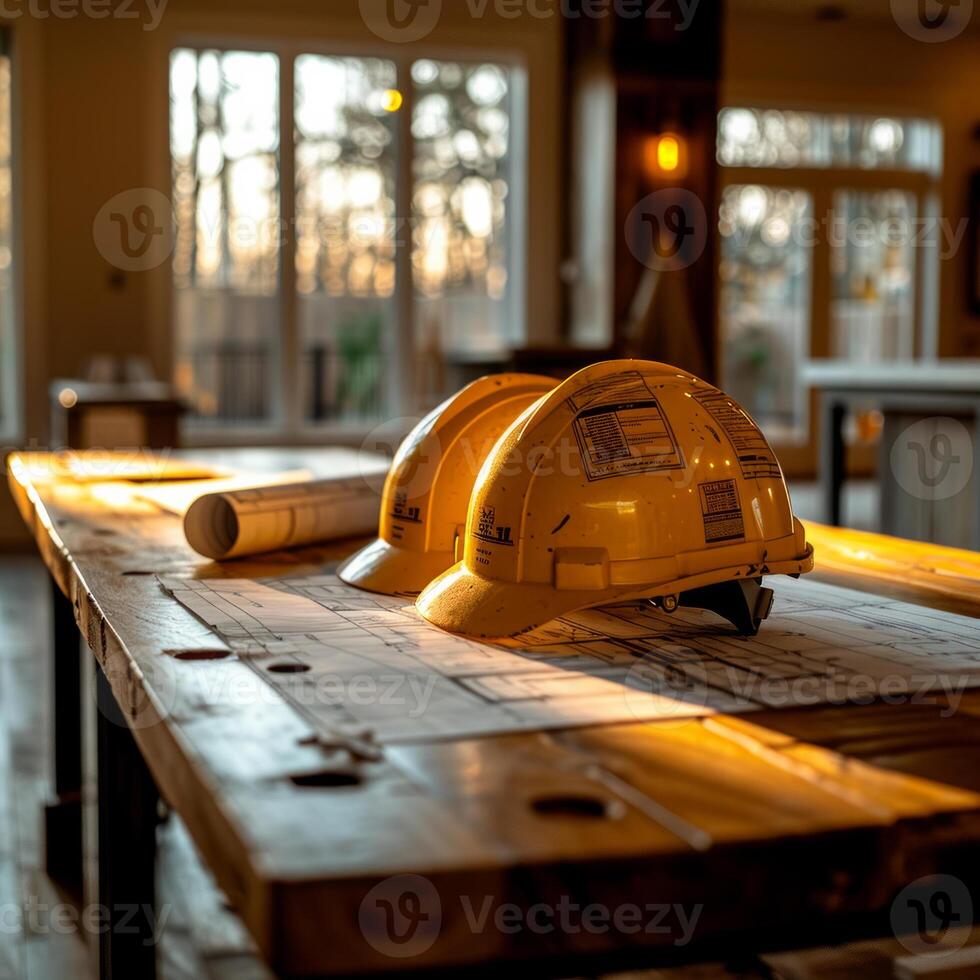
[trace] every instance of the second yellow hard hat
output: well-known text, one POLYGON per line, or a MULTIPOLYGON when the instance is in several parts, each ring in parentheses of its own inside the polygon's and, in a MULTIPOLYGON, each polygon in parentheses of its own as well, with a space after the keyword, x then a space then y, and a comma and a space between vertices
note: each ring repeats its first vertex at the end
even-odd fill
POLYGON ((337 572, 344 582, 371 591, 394 595, 414 596, 456 560, 455 541, 464 526, 474 479, 494 444, 517 416, 558 384, 554 379, 529 374, 505 373, 483 377, 471 383, 423 418, 399 446, 383 489, 379 520, 379 538, 346 560, 337 572))

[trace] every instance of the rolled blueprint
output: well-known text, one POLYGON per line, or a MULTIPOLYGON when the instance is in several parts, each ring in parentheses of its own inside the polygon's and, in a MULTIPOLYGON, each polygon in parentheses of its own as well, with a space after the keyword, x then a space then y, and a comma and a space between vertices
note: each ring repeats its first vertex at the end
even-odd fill
POLYGON ((196 552, 213 559, 221 560, 329 540, 377 533, 381 493, 386 473, 380 470, 352 476, 210 493, 201 496, 190 505, 184 517, 184 528, 187 541, 196 552))

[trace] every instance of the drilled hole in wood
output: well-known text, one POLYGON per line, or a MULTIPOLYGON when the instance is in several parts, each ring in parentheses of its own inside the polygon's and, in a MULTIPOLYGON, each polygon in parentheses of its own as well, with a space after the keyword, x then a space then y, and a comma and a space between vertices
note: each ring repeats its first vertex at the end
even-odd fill
POLYGON ((531 804, 533 810, 543 816, 573 817, 578 818, 601 819, 609 816, 609 809, 606 801, 600 797, 589 795, 566 794, 540 797, 533 800, 531 804))
POLYGON ((282 662, 270 665, 267 669, 272 672, 285 674, 305 672, 311 669, 309 665, 301 663, 291 662, 282 662))
POLYGON ((299 787, 332 788, 352 787, 360 785, 362 779, 357 773, 347 770, 323 770, 325 771, 290 776, 291 783, 299 787))
POLYGON ((145 570, 129 570, 122 572, 122 576, 149 576, 155 574, 153 571, 145 570))
POLYGON ((195 649, 165 650, 164 653, 175 658, 175 659, 187 661, 200 661, 217 660, 226 658, 230 655, 230 651, 210 648, 195 649))
POLYGON ((111 536, 117 533, 115 530, 106 528, 96 528, 93 533, 99 536, 111 536))

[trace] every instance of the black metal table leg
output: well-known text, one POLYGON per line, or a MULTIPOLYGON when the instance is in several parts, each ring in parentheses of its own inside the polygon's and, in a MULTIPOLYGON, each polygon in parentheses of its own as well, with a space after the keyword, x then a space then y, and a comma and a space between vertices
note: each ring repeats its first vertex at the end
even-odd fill
POLYGON ((100 938, 100 975, 103 980, 151 980, 155 975, 155 874, 158 797, 156 788, 131 732, 114 699, 110 685, 101 669, 97 668, 97 692, 99 902, 107 917, 100 938))
POLYGON ((843 433, 843 425, 847 407, 829 394, 823 394, 822 399, 820 446, 820 477, 824 509, 824 519, 833 526, 842 526, 842 491, 845 474, 845 451, 843 433))
POLYGON ((71 602, 52 579, 53 636, 52 655, 52 709, 54 764, 54 799, 46 805, 44 813, 45 865, 48 875, 77 901, 82 900, 83 862, 82 810, 82 725, 81 710, 82 664, 80 639, 71 602))

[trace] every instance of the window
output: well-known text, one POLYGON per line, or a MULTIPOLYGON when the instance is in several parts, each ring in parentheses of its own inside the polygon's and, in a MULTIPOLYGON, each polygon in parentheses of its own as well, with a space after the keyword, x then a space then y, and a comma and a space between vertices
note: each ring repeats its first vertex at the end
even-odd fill
POLYGON ((278 319, 279 249, 278 61, 271 53, 177 50, 171 59, 171 146, 176 234, 173 265, 178 387, 199 416, 255 422, 270 419, 277 403, 279 347, 278 319))
POLYGON ((513 90, 507 71, 490 63, 471 68, 457 63, 423 60, 412 65, 412 77, 417 91, 412 120, 414 189, 413 208, 415 243, 413 254, 417 340, 421 351, 439 349, 464 355, 499 352, 501 344, 520 339, 513 328, 516 321, 507 305, 510 252, 507 231, 508 199, 512 190, 510 133, 513 90))
POLYGON ((936 311, 927 300, 936 274, 937 238, 927 232, 942 169, 942 133, 938 124, 928 120, 733 107, 722 110, 719 117, 717 156, 722 167, 720 295, 721 362, 723 385, 742 401, 776 443, 804 442, 809 430, 809 394, 800 379, 801 366, 808 357, 828 357, 861 362, 904 359, 934 353, 936 311))
POLYGON ((8 33, 0 31, 0 433, 5 438, 14 439, 20 432, 20 393, 18 385, 19 339, 13 280, 13 182, 12 149, 12 72, 8 33))
POLYGON ((415 411, 445 396, 447 364, 500 356, 522 333, 523 296, 514 271, 523 218, 515 188, 515 130, 519 130, 522 72, 506 63, 367 57, 299 51, 227 51, 181 48, 171 55, 171 148, 177 236, 173 265, 177 384, 194 408, 197 424, 260 427, 289 431, 325 424, 359 425, 389 412, 415 411))
POLYGON ((382 381, 395 359, 395 272, 397 148, 397 70, 390 60, 302 56, 295 63, 296 193, 297 235, 296 270, 300 327, 304 418, 308 421, 377 417, 384 407, 382 381))

